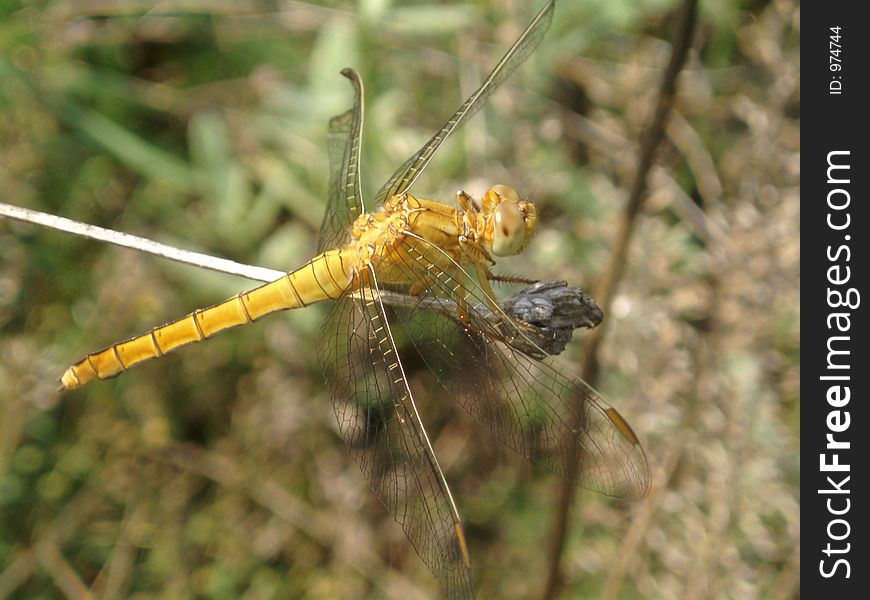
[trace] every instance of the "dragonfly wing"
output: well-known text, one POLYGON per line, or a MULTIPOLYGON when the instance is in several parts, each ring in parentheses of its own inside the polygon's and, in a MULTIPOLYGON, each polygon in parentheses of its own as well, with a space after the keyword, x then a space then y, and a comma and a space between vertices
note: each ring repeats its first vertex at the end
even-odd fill
MULTIPOLYGON (((336 302, 323 328, 320 344, 320 353, 340 430, 351 454, 368 480, 372 489, 401 527, 420 556, 451 598, 474 598, 473 579, 463 532, 455 505, 420 418, 396 351, 384 309, 375 288, 369 287, 356 275, 351 291, 336 302)), ((374 270, 364 278, 374 283, 374 270)))
POLYGON ((353 106, 348 111, 330 119, 328 135, 329 177, 329 195, 318 244, 318 253, 345 245, 351 237, 351 223, 365 211, 360 184, 360 153, 364 111, 363 82, 358 72, 352 69, 346 68, 341 73, 350 80, 353 85, 355 94, 353 106))
POLYGON ((490 429, 500 441, 537 463, 582 486, 608 495, 627 498, 639 498, 646 494, 651 479, 643 448, 627 422, 591 387, 555 358, 535 359, 521 349, 537 345, 530 333, 504 315, 495 320, 484 315, 485 295, 477 283, 455 263, 450 271, 439 266, 451 260, 441 249, 419 238, 409 236, 390 258, 405 263, 407 273, 424 273, 417 286, 426 287, 425 298, 416 308, 396 308, 397 313, 409 337, 439 381, 476 421, 490 429), (445 315, 451 311, 429 311, 433 298, 446 303, 456 296, 458 290, 465 298, 467 316, 465 320, 445 315))
POLYGON ((431 160, 442 143, 459 127, 482 107, 485 102, 498 88, 537 47, 551 23, 556 0, 549 0, 480 86, 457 110, 435 135, 416 153, 403 163, 378 192, 375 199, 376 206, 395 195, 408 190, 431 160))

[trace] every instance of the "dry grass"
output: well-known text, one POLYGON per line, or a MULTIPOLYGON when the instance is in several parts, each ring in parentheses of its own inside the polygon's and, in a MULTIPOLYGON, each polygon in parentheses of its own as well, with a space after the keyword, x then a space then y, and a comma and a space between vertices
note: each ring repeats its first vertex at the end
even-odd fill
MULTIPOLYGON (((16 224, 0 221, 0 598, 76 598, 428 598, 439 594, 436 584, 377 501, 343 447, 312 349, 324 311, 318 307, 270 319, 74 394, 56 395, 56 376, 79 355, 233 294, 246 283, 16 224)), ((566 549, 564 598, 789 598, 798 595, 799 531, 799 6, 780 0, 764 5, 706 5, 664 144, 660 149, 604 337, 600 387, 643 438, 656 481, 649 497, 632 505, 582 492, 575 501, 566 549)), ((326 187, 325 120, 347 107, 350 92, 337 70, 354 64, 366 78, 369 110, 363 166, 371 190, 434 129, 512 39, 532 11, 524 3, 482 0, 464 5, 416 5, 384 16, 375 3, 186 3, 190 10, 147 11, 154 3, 86 2, 8 5, 0 22, 0 185, 2 200, 275 268, 292 268, 313 252, 326 187), (434 13, 439 31, 424 32, 434 13)), ((503 264, 507 272, 560 278, 590 288, 604 268, 669 48, 671 3, 561 3, 541 50, 441 154, 415 192, 448 199, 459 185, 477 193, 493 180, 510 183, 538 201, 543 228, 525 256, 503 264)), ((529 598, 541 594, 557 482, 499 446, 443 397, 420 364, 410 366, 438 452, 466 520, 481 598, 529 598)), ((580 372, 582 338, 564 356, 580 372)))

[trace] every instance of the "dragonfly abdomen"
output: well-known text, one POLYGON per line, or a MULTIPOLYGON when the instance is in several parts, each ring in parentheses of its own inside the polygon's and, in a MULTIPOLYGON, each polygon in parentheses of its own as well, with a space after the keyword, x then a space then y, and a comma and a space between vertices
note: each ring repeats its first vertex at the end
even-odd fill
POLYGON ((109 379, 144 361, 162 356, 189 344, 205 340, 227 329, 247 324, 278 311, 303 307, 316 302, 339 297, 344 291, 350 279, 349 262, 338 249, 318 255, 301 267, 276 280, 207 308, 197 310, 179 319, 153 329, 146 333, 88 355, 67 369, 60 380, 65 389, 77 388, 97 379, 109 379))

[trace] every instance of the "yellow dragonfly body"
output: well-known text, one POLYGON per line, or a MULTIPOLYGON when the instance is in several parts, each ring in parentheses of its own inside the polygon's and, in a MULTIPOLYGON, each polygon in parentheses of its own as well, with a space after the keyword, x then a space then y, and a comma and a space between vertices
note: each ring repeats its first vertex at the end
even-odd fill
POLYGON ((360 76, 349 68, 342 72, 354 86, 355 100, 351 109, 329 122, 330 186, 317 256, 275 281, 88 356, 69 368, 61 380, 69 389, 114 376, 139 363, 279 311, 329 300, 332 304, 317 343, 341 435, 369 483, 451 599, 475 597, 469 553, 459 513, 419 413, 391 330, 399 325, 446 393, 504 444, 572 482, 609 495, 631 498, 643 497, 649 485, 648 466, 641 445, 625 419, 590 386, 541 349, 543 340, 531 328, 507 316, 495 301, 489 282, 494 258, 522 253, 536 229, 536 207, 507 186, 493 185, 478 203, 464 192, 457 192, 458 207, 413 196, 407 192, 447 138, 462 125, 536 48, 552 20, 555 0, 549 0, 480 86, 433 137, 392 175, 376 195, 371 213, 366 211, 359 185, 360 145, 363 121, 363 88, 360 76), (392 295, 405 299, 398 305, 384 299, 392 295))
MULTIPOLYGON (((457 196, 463 208, 459 209, 437 201, 417 198, 406 193, 395 196, 376 213, 363 213, 352 225, 352 240, 345 247, 323 252, 278 280, 244 292, 213 306, 195 311, 182 318, 155 328, 146 333, 90 354, 67 369, 60 380, 66 389, 76 389, 96 379, 109 379, 141 362, 162 356, 191 343, 202 341, 230 328, 248 324, 275 312, 303 307, 326 300, 340 298, 352 285, 372 285, 366 274, 376 268, 381 284, 408 287, 411 294, 423 292, 419 285, 431 273, 455 273, 461 265, 471 265, 483 275, 484 287, 490 274, 486 264, 494 264, 491 254, 516 253, 524 249, 535 228, 536 214, 533 203, 519 199, 515 191, 507 186, 499 185, 489 189, 483 199, 483 212, 478 211, 471 198, 460 191, 457 196), (403 249, 410 237, 441 248, 442 253, 431 266, 415 259, 403 249)), ((457 299, 464 300, 461 289, 457 299)), ((490 289, 487 298, 494 296, 490 289)))

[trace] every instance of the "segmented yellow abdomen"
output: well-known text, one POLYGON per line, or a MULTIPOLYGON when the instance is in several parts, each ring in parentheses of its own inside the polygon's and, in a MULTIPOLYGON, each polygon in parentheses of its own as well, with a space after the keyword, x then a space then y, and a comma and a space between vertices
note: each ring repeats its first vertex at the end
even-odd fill
POLYGON ((88 355, 67 369, 60 380, 65 389, 77 388, 97 379, 108 379, 143 361, 162 356, 188 344, 205 340, 229 328, 247 324, 274 312, 303 307, 316 302, 339 297, 345 291, 350 279, 350 261, 338 250, 332 250, 317 256, 300 268, 272 282, 242 293, 211 307, 197 310, 182 318, 155 328, 144 334, 88 355))

